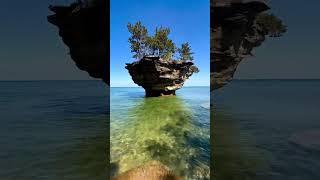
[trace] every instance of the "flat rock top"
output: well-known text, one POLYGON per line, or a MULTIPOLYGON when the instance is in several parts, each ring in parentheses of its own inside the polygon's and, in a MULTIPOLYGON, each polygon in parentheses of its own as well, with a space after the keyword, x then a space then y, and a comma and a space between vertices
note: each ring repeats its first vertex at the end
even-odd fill
POLYGON ((190 61, 179 61, 171 60, 167 60, 161 59, 163 58, 148 56, 150 57, 145 57, 142 59, 138 61, 136 61, 132 63, 126 63, 126 67, 130 68, 131 66, 135 65, 139 65, 143 64, 147 62, 152 62, 156 65, 160 64, 163 65, 176 65, 180 66, 187 65, 193 65, 194 63, 190 61))

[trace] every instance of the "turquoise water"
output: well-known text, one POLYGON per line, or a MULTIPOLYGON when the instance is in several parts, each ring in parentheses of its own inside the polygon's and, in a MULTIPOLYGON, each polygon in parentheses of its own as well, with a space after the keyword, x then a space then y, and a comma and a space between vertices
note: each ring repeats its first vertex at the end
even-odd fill
MULTIPOLYGON (((46 81, 42 82, 0 82, 0 112, 1 116, 0 137, 0 179, 105 179, 107 127, 108 116, 107 107, 109 101, 105 87, 102 83, 94 81, 46 81)), ((214 157, 214 174, 219 180, 246 179, 264 179, 269 180, 288 179, 311 180, 320 178, 320 152, 319 143, 308 146, 292 140, 296 137, 302 138, 304 143, 319 139, 318 137, 302 136, 311 132, 320 132, 319 110, 320 94, 320 80, 281 81, 276 79, 266 81, 234 81, 224 88, 215 92, 212 99, 215 117, 212 126, 214 143, 212 153, 214 157)), ((148 162, 152 160, 160 161, 175 171, 175 173, 193 179, 200 179, 208 176, 210 159, 209 126, 209 112, 208 108, 209 88, 184 88, 178 91, 176 97, 144 98, 144 91, 139 88, 111 88, 111 160, 115 174, 148 162)))
POLYGON ((106 179, 106 146, 108 127, 107 129, 108 116, 107 107, 109 100, 107 94, 106 87, 102 82, 95 81, 17 81, 15 82, 0 82, 0 173, 0 179, 9 180, 23 179, 42 180, 44 179, 49 180, 66 179, 70 180, 89 179, 106 179))
POLYGON ((248 80, 246 81, 235 81, 220 90, 214 92, 212 101, 213 105, 214 121, 213 130, 215 143, 213 147, 215 176, 219 180, 244 180, 255 179, 278 180, 282 179, 299 180, 311 180, 320 179, 320 145, 320 137, 315 134, 320 134, 320 116, 319 112, 320 92, 320 80, 248 80), (297 142, 294 139, 298 137, 301 141, 297 142))
POLYGON ((185 87, 177 91, 177 96, 146 98, 144 96, 144 90, 141 88, 111 88, 110 97, 110 102, 111 132, 110 136, 111 144, 111 155, 112 173, 115 175, 144 164, 154 161, 160 162, 170 168, 177 175, 191 179, 209 179, 210 153, 210 127, 209 118, 210 114, 209 105, 210 98, 209 87, 185 87))

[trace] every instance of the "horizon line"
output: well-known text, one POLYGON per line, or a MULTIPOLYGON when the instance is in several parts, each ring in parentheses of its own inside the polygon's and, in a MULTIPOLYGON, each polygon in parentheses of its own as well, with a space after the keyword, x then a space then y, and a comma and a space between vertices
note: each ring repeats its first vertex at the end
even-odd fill
POLYGON ((233 79, 232 81, 237 80, 320 80, 320 78, 255 78, 257 79, 253 78, 249 78, 241 79, 243 78, 239 79, 241 78, 237 79, 233 79))
MULTIPOLYGON (((103 81, 100 79, 35 79, 25 80, 21 79, 23 80, 0 80, 0 82, 21 82, 26 81, 24 82, 31 81, 103 81)), ((239 79, 234 79, 231 81, 252 80, 320 80, 320 78, 256 78, 258 79, 250 78, 241 79, 243 78, 239 79)), ((195 85, 198 86, 208 86, 206 85, 195 85)), ((114 87, 123 87, 121 86, 111 86, 114 87)), ((123 86, 126 87, 133 87, 131 86, 123 86)), ((187 87, 186 85, 185 87, 187 87)))
MULTIPOLYGON (((110 88, 142 88, 144 87, 138 86, 110 86, 110 88)), ((199 86, 196 85, 194 86, 182 86, 185 87, 210 87, 210 85, 197 85, 199 86)))

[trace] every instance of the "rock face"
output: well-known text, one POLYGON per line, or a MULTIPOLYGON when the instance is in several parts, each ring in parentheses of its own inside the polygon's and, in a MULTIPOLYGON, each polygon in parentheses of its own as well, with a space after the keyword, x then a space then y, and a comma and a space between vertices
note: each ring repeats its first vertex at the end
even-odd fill
POLYGON ((97 0, 87 4, 79 2, 71 4, 70 6, 51 6, 48 8, 56 14, 48 16, 48 21, 59 28, 59 34, 62 38, 64 43, 69 47, 71 57, 75 62, 79 69, 83 70, 88 72, 90 76, 101 79, 109 85, 109 62, 107 52, 109 48, 108 31, 107 25, 109 20, 106 9, 107 7, 107 1, 103 0, 97 0))
POLYGON ((261 13, 269 9, 269 8, 265 0, 212 0, 211 3, 211 66, 211 90, 219 88, 225 85, 233 79, 233 76, 240 62, 245 58, 249 57, 253 48, 260 46, 265 39, 265 33, 259 25, 255 21, 256 17, 261 13))
POLYGON ((168 167, 164 166, 162 163, 155 161, 153 162, 147 163, 146 165, 140 166, 131 170, 128 171, 118 176, 111 178, 113 180, 181 180, 184 179, 180 177, 175 175, 172 171, 170 171, 168 167))
POLYGON ((187 62, 178 61, 170 60, 171 61, 164 60, 158 57, 144 57, 144 58, 136 62, 126 64, 126 68, 129 72, 133 80, 137 85, 142 86, 145 90, 147 97, 161 96, 166 95, 175 95, 175 91, 181 88, 186 80, 195 72, 198 72, 198 68, 194 64, 194 63, 189 61, 187 62))
MULTIPOLYGON (((260 45, 265 39, 265 34, 262 29, 255 21, 257 16, 261 13, 269 9, 266 0, 211 0, 211 61, 211 89, 213 90, 222 87, 232 80, 237 67, 242 60, 250 56, 252 49, 260 45)), ((109 49, 108 30, 109 19, 106 9, 107 5, 105 0, 95 0, 93 4, 86 5, 82 3, 74 3, 69 6, 51 6, 48 8, 56 14, 48 16, 48 21, 59 28, 59 34, 70 50, 70 55, 80 69, 88 72, 90 76, 101 79, 109 85, 109 61, 107 51, 109 49)), ((158 83, 155 88, 147 83, 142 83, 141 78, 133 76, 134 82, 157 94, 174 94, 175 89, 181 88, 178 84, 184 84, 179 83, 179 77, 177 81, 164 78, 156 78, 158 83), (160 81, 164 81, 163 85, 167 88, 161 87, 160 81)))

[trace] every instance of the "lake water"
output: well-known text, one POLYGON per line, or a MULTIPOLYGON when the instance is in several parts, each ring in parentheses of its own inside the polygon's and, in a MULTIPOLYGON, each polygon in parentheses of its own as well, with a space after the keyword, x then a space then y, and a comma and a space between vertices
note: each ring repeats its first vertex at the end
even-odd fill
POLYGON ((98 81, 17 81, 15 82, 0 82, 0 173, 0 179, 11 180, 16 179, 49 180, 66 179, 70 180, 89 179, 106 179, 106 167, 107 163, 106 148, 106 144, 108 131, 107 126, 108 119, 107 106, 109 102, 106 85, 98 81))
POLYGON ((209 87, 185 87, 177 91, 177 96, 159 97, 145 98, 143 88, 111 88, 110 97, 110 106, 111 130, 110 134, 111 146, 111 157, 112 173, 117 174, 147 163, 154 161, 160 162, 170 168, 177 175, 185 177, 188 179, 204 179, 209 178, 210 168, 210 109, 209 111, 210 96, 209 87))
POLYGON ((284 179, 297 180, 311 180, 320 179, 320 115, 319 111, 320 107, 320 80, 248 80, 246 81, 234 81, 227 86, 214 92, 212 100, 214 117, 214 125, 213 129, 215 142, 213 147, 214 163, 213 162, 215 178, 219 180, 246 180, 251 179, 280 180, 284 179))
MULTIPOLYGON (((107 109, 109 100, 107 88, 103 83, 96 81, 23 81, 19 82, 0 82, 0 147, 0 179, 106 179, 106 148, 108 132, 107 125, 109 115, 107 109)), ((319 106, 320 98, 320 80, 272 80, 252 81, 234 81, 227 86, 214 92, 212 100, 213 109, 212 130, 213 147, 211 151, 214 158, 213 166, 215 178, 221 180, 264 179, 269 180, 288 179, 307 180, 320 179, 320 148, 319 144, 320 124, 319 106)), ((113 173, 119 173, 150 161, 159 161, 174 170, 176 174, 192 179, 203 179, 209 175, 210 154, 209 129, 209 87, 185 87, 178 91, 176 97, 145 98, 142 88, 111 88, 111 160, 113 173)))

